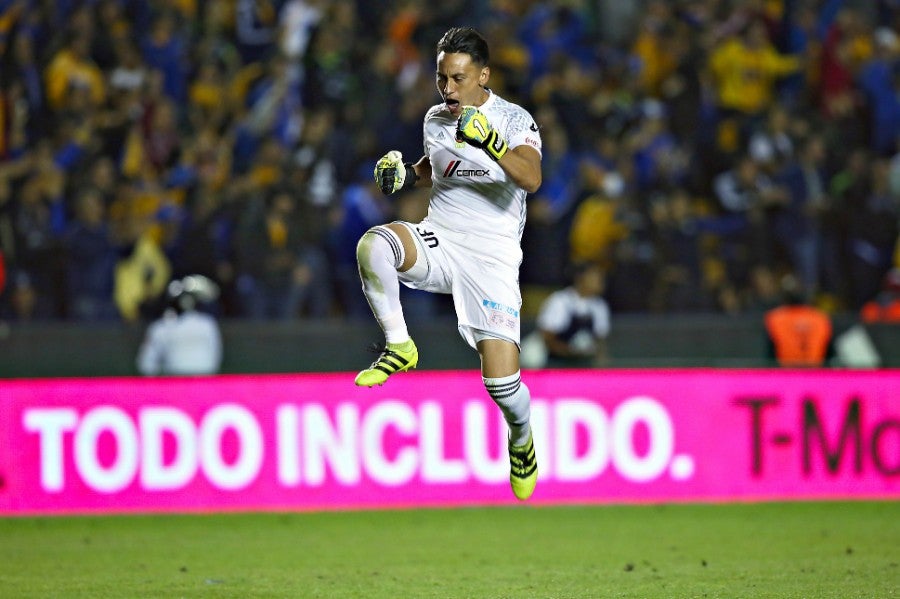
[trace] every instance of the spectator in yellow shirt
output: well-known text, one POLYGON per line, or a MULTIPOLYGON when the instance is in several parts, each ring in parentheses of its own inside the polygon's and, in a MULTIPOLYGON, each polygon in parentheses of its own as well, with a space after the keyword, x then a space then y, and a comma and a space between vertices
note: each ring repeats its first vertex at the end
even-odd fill
POLYGON ((771 44, 763 21, 755 20, 748 25, 742 34, 730 38, 722 42, 710 55, 710 67, 715 80, 719 106, 724 109, 734 111, 750 116, 759 115, 772 104, 776 80, 801 70, 802 61, 799 57, 781 54, 771 44))
POLYGON ((75 35, 64 48, 56 54, 47 67, 44 74, 46 88, 47 100, 51 108, 58 110, 64 108, 67 100, 68 90, 74 87, 82 87, 88 90, 91 103, 96 106, 102 105, 106 98, 106 87, 103 72, 90 58, 90 38, 84 35, 75 35))

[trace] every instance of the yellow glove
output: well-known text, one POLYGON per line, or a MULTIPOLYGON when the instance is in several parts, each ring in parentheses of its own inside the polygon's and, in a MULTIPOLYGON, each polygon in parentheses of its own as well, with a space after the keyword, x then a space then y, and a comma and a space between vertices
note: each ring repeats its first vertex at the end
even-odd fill
POLYGON ((412 187, 418 179, 417 175, 411 163, 404 163, 401 151, 392 150, 377 161, 374 171, 375 180, 382 192, 387 195, 394 193, 402 189, 412 187))
POLYGON ((485 150, 491 158, 497 161, 508 151, 508 146, 505 140, 491 126, 486 116, 474 106, 464 106, 457 123, 456 137, 458 141, 463 141, 471 145, 485 150))

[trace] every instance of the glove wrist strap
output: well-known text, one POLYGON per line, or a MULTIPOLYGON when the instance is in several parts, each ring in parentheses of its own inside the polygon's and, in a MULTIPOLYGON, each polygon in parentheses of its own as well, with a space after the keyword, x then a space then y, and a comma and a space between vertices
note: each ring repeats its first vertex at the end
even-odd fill
POLYGON ((411 162, 407 162, 403 164, 405 169, 406 173, 403 185, 402 185, 401 189, 407 189, 413 187, 419 178, 411 162))
POLYGON ((498 161, 503 157, 508 150, 508 146, 504 139, 498 134, 496 130, 492 130, 485 141, 483 148, 493 160, 498 161))

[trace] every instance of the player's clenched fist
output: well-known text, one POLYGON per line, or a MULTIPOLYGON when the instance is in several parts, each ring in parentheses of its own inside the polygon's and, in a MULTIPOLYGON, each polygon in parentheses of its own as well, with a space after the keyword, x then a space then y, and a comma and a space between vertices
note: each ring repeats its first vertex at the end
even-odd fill
POLYGON ((493 160, 498 160, 508 151, 508 146, 505 140, 491 126, 486 116, 474 106, 464 106, 457 123, 456 138, 460 141, 464 141, 470 145, 484 149, 493 160))
POLYGON ((401 152, 394 150, 384 155, 375 165, 374 174, 375 180, 381 190, 385 194, 391 194, 405 188, 412 187, 418 178, 411 163, 404 163, 401 152))

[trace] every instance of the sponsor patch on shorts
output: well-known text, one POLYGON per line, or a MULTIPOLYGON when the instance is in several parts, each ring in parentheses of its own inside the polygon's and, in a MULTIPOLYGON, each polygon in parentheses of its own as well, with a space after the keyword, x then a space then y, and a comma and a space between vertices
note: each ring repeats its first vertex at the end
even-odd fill
POLYGON ((489 312, 488 317, 491 324, 496 326, 514 330, 518 324, 519 310, 517 309, 489 299, 483 299, 482 304, 489 312))

